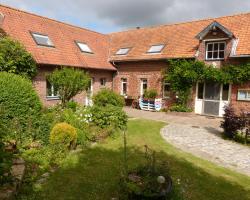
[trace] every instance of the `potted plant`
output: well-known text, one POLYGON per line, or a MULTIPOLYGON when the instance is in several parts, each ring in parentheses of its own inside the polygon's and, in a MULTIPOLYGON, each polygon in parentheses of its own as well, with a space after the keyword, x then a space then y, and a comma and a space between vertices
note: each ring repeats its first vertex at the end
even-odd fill
POLYGON ((143 100, 153 104, 154 103, 155 99, 157 96, 158 95, 156 90, 154 89, 148 89, 150 90, 145 90, 143 98, 143 100))

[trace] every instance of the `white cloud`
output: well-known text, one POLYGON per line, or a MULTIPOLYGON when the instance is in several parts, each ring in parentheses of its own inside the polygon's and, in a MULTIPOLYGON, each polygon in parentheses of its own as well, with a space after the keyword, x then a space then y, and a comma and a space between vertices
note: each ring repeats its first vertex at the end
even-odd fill
POLYGON ((138 26, 145 26, 177 22, 210 17, 214 17, 250 11, 250 1, 242 0, 212 0, 208 1, 196 0, 128 0, 125 1, 121 0, 61 0, 45 0, 41 1, 27 0, 1 0, 2 3, 18 8, 33 12, 77 25, 94 29, 98 31, 108 32, 138 26))

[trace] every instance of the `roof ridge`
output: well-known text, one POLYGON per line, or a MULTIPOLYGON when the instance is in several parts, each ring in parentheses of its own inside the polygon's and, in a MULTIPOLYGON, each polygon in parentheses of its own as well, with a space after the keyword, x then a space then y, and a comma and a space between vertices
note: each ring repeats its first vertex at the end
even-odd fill
POLYGON ((230 15, 222 16, 217 17, 213 18, 212 17, 200 19, 188 21, 179 22, 168 24, 155 25, 143 27, 139 28, 140 29, 135 28, 121 31, 113 32, 112 32, 107 35, 111 35, 113 34, 126 32, 142 30, 148 29, 159 28, 159 27, 172 26, 187 24, 197 22, 199 22, 211 20, 217 21, 215 20, 226 18, 238 16, 242 15, 246 15, 250 14, 250 12, 246 12, 244 13, 238 13, 230 15))
POLYGON ((1 3, 0 6, 0 7, 4 7, 12 10, 20 12, 31 15, 42 18, 53 21, 59 23, 69 26, 80 29, 91 32, 95 33, 105 36, 108 34, 105 34, 95 31, 85 28, 75 25, 69 24, 71 23, 64 22, 54 19, 44 16, 34 13, 20 9, 9 6, 1 3))

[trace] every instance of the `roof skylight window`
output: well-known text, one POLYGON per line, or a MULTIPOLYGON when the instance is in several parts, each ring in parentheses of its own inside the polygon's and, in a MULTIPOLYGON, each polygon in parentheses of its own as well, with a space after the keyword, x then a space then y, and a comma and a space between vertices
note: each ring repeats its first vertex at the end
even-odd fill
POLYGON ((131 48, 120 48, 116 53, 116 55, 127 55, 131 48))
POLYGON ((93 52, 90 48, 86 43, 78 42, 76 42, 77 46, 79 47, 82 52, 89 53, 93 53, 93 52))
POLYGON ((149 53, 161 53, 161 52, 165 46, 164 44, 160 44, 158 45, 152 45, 148 51, 146 52, 149 53))
POLYGON ((53 43, 47 35, 45 35, 37 33, 31 33, 33 37, 33 38, 35 41, 37 45, 43 46, 54 47, 54 44, 53 43))

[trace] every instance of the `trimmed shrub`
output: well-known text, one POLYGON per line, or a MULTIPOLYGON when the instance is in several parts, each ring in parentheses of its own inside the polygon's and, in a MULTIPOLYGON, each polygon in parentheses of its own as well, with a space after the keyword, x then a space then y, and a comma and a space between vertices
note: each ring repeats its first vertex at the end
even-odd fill
POLYGON ((108 105, 104 107, 98 106, 93 106, 91 109, 92 116, 91 120, 92 122, 93 123, 99 127, 104 128, 108 128, 108 127, 112 126, 116 129, 124 129, 126 128, 127 120, 127 116, 125 112, 120 107, 109 105, 108 105))
POLYGON ((2 116, 4 112, 3 112, 1 108, 0 109, 0 185, 1 185, 8 181, 10 173, 11 165, 12 165, 12 161, 11 154, 6 152, 5 150, 5 146, 3 140, 4 136, 8 131, 8 129, 6 125, 2 120, 2 116))
POLYGON ((121 107, 123 107, 125 104, 124 98, 120 95, 108 89, 101 89, 97 94, 93 96, 93 101, 94 105, 99 106, 104 106, 111 105, 121 107))
POLYGON ((173 105, 168 109, 172 112, 192 112, 192 109, 187 107, 188 106, 183 105, 175 104, 173 105))
POLYGON ((3 37, 1 38, 0 39, 0 71, 3 71, 20 75, 26 77, 30 79, 34 77, 37 73, 37 67, 35 61, 30 53, 26 51, 25 47, 17 41, 12 39, 8 37, 3 37))
POLYGON ((228 138, 232 139, 236 137, 238 131, 239 131, 245 128, 246 124, 247 124, 246 119, 248 119, 243 116, 238 116, 235 112, 235 111, 231 106, 227 106, 226 108, 225 106, 225 113, 223 116, 223 120, 221 124, 221 128, 225 129, 224 130, 224 135, 228 138))
POLYGON ((30 122, 32 124, 33 120, 38 118, 42 107, 40 100, 37 94, 33 88, 31 81, 18 75, 13 74, 5 72, 0 72, 0 106, 5 110, 5 114, 4 119, 6 123, 11 120, 16 119, 22 128, 22 129, 27 127, 30 122))
POLYGON ((63 122, 64 123, 57 123, 53 128, 50 134, 50 140, 51 144, 62 144, 67 147, 71 147, 75 144, 77 136, 77 133, 76 128, 67 123, 63 122))
POLYGON ((146 90, 144 93, 144 98, 151 99, 155 99, 156 98, 158 94, 157 95, 157 90, 153 89, 148 89, 150 90, 146 90))

